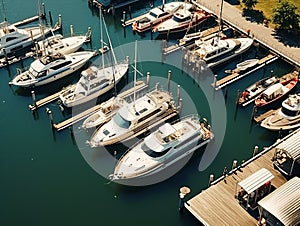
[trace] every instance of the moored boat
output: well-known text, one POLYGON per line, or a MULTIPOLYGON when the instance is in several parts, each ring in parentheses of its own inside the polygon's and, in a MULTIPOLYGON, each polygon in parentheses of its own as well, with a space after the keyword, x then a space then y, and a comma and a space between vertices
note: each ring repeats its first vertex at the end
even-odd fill
POLYGON ((52 55, 45 55, 40 58, 33 61, 30 66, 29 69, 21 73, 14 78, 9 84, 21 87, 28 87, 39 86, 44 85, 57 80, 70 74, 78 70, 85 65, 85 63, 95 55, 95 52, 91 51, 82 51, 64 55, 59 53, 52 55))
POLYGON ((299 92, 295 94, 292 94, 286 99, 282 102, 282 106, 276 111, 274 113, 263 120, 260 125, 265 128, 271 130, 287 130, 294 129, 300 127, 300 92, 299 92))
POLYGON ((156 174, 189 155, 199 148, 212 140, 214 136, 210 129, 210 127, 206 120, 200 122, 200 118, 196 115, 192 115, 190 116, 186 116, 175 122, 171 123, 166 123, 161 126, 155 131, 129 148, 119 160, 115 166, 114 173, 110 175, 110 179, 115 180, 125 180, 138 179, 153 175, 158 175, 156 174))
POLYGON ((243 71, 250 68, 254 67, 259 61, 258 59, 249 59, 244 61, 240 63, 239 62, 236 66, 236 69, 239 71, 243 71))
POLYGON ((156 88, 155 89, 130 103, 121 107, 113 117, 106 123, 101 126, 92 136, 89 142, 90 146, 93 147, 103 146, 125 141, 133 138, 164 122, 164 121, 178 114, 177 109, 174 104, 173 98, 169 92, 163 91, 156 88))
POLYGON ((211 14, 202 9, 199 9, 191 12, 190 10, 185 9, 181 9, 175 12, 173 16, 173 17, 153 27, 153 32, 157 32, 161 34, 169 34, 184 31, 192 28, 199 25, 209 17, 211 16, 211 14))
POLYGON ((83 128, 87 129, 96 127, 101 125, 105 123, 111 119, 119 109, 127 103, 124 99, 120 98, 117 96, 118 97, 114 97, 100 104, 101 106, 99 110, 87 118, 83 121, 82 128, 83 128))
POLYGON ((35 50, 37 48, 38 53, 45 55, 50 54, 54 54, 58 52, 62 54, 67 54, 75 52, 81 48, 82 46, 86 41, 86 36, 82 35, 76 35, 68 37, 64 37, 60 34, 56 34, 47 38, 44 40, 38 42, 36 48, 35 46, 35 50))
POLYGON ((150 11, 140 16, 133 22, 132 27, 133 31, 142 32, 146 31, 150 29, 154 26, 172 17, 173 13, 180 9, 181 8, 183 8, 186 3, 177 1, 179 2, 172 2, 150 9, 150 11))
POLYGON ((299 72, 295 71, 292 73, 290 73, 280 78, 280 82, 273 85, 268 88, 264 91, 257 97, 256 96, 255 103, 256 107, 262 107, 274 102, 279 99, 283 97, 287 94, 297 85, 298 81, 298 76, 299 72))
POLYGON ((206 62, 209 67, 214 67, 229 60, 238 55, 244 52, 249 49, 253 42, 253 39, 249 38, 235 38, 221 39, 218 36, 206 41, 198 40, 194 43, 199 47, 193 51, 194 54, 199 57, 206 62))
POLYGON ((256 97, 265 90, 272 85, 278 82, 279 82, 279 78, 275 76, 271 77, 264 78, 256 82, 245 89, 242 93, 238 100, 238 104, 244 106, 245 106, 254 101, 255 97, 256 97))

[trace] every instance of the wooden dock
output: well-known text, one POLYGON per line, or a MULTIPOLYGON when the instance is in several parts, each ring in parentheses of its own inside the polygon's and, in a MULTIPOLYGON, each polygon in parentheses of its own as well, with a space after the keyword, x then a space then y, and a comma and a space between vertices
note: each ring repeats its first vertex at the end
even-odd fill
MULTIPOLYGON (((101 104, 98 104, 91 108, 86 110, 63 121, 59 123, 55 124, 53 124, 53 127, 58 131, 60 131, 67 128, 80 121, 88 117, 96 112, 101 108, 101 104)), ((136 86, 129 89, 123 92, 118 95, 121 98, 125 98, 133 94, 134 91, 139 92, 147 88, 149 86, 143 81, 137 81, 136 84, 136 86)))
POLYGON ((65 92, 66 89, 70 88, 75 87, 75 84, 71 85, 68 85, 70 86, 64 88, 60 91, 44 98, 37 101, 36 102, 35 104, 31 104, 28 106, 31 111, 33 111, 40 107, 44 106, 45 105, 58 99, 60 94, 61 95, 64 91, 65 92))
POLYGON ((286 179, 279 171, 275 170, 271 160, 274 154, 276 146, 287 138, 284 138, 277 142, 254 157, 241 165, 241 168, 232 170, 226 178, 226 183, 223 176, 220 178, 208 188, 186 202, 185 206, 203 225, 241 225, 256 226, 258 221, 258 220, 251 216, 239 203, 235 197, 238 183, 262 168, 269 170, 274 176, 270 183, 276 188, 279 187, 287 181, 286 179))
POLYGON ((218 90, 250 74, 254 72, 268 64, 278 59, 278 57, 272 54, 269 54, 258 61, 256 68, 246 70, 244 73, 242 73, 236 70, 233 70, 231 74, 211 84, 216 90, 218 90))

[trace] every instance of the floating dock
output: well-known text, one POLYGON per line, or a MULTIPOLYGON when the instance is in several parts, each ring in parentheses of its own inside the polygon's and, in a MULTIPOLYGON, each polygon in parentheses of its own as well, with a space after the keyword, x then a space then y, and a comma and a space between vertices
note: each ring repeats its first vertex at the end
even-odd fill
POLYGON ((277 188, 284 184, 287 180, 279 171, 274 168, 272 160, 277 145, 292 135, 292 134, 278 141, 272 145, 231 171, 226 178, 223 176, 211 184, 211 186, 186 202, 185 205, 186 209, 192 213, 203 225, 241 225, 256 226, 258 222, 258 219, 256 219, 240 205, 238 201, 235 197, 238 183, 251 175, 261 169, 264 168, 271 172, 274 176, 270 183, 276 188, 277 188))
MULTIPOLYGON (((53 127, 58 131, 60 131, 71 126, 76 123, 84 119, 93 114, 99 110, 101 106, 101 104, 98 104, 93 107, 82 112, 70 118, 66 119, 66 120, 56 124, 53 124, 53 127)), ((136 84, 136 86, 129 89, 117 95, 121 98, 125 98, 133 94, 134 91, 137 92, 141 91, 147 88, 149 86, 143 81, 137 81, 136 84)))
POLYGON ((252 73, 270 63, 278 59, 278 57, 272 54, 270 54, 264 57, 265 58, 260 59, 255 68, 246 70, 244 73, 243 73, 233 70, 233 72, 229 75, 211 84, 215 89, 216 90, 218 90, 240 79, 252 73))

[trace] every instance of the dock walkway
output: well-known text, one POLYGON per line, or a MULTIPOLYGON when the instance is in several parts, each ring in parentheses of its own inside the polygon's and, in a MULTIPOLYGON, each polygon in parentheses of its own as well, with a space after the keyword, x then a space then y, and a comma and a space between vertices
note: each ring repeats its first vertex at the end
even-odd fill
MULTIPOLYGON (((236 28, 240 30, 247 35, 247 30, 250 29, 250 33, 252 37, 260 43, 268 48, 274 52, 282 56, 288 61, 294 65, 300 67, 300 48, 299 43, 296 43, 292 46, 290 46, 286 43, 280 42, 277 38, 276 32, 271 28, 267 27, 262 24, 259 24, 255 22, 252 22, 246 18, 242 16, 242 11, 238 9, 234 6, 225 1, 224 0, 223 7, 222 19, 231 26, 236 28)), ((219 15, 220 11, 220 7, 221 1, 219 0, 191 0, 200 7, 203 7, 217 15, 219 15)))
POLYGON ((251 159, 241 165, 241 169, 234 169, 226 178, 226 182, 223 177, 208 188, 186 202, 185 206, 199 221, 205 225, 244 225, 253 226, 257 225, 257 220, 248 213, 239 203, 235 197, 238 183, 262 168, 269 170, 274 176, 270 183, 277 188, 284 184, 287 180, 279 171, 275 170, 271 160, 274 155, 275 149, 277 145, 289 137, 291 134, 286 137, 278 141, 251 159))
POLYGON ((219 80, 214 84, 211 85, 217 90, 218 90, 238 80, 239 79, 244 77, 263 67, 268 64, 278 59, 278 57, 272 54, 270 54, 259 60, 259 61, 255 67, 255 68, 247 70, 244 72, 240 72, 233 70, 233 72, 229 75, 219 80))

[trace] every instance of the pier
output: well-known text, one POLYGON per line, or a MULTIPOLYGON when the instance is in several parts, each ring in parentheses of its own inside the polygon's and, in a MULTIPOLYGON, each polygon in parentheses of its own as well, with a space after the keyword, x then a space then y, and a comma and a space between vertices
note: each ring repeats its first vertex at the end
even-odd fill
POLYGON ((216 89, 214 90, 218 90, 240 79, 252 73, 270 63, 278 59, 278 57, 273 54, 268 54, 268 55, 261 59, 259 61, 255 67, 256 68, 254 68, 250 70, 249 69, 244 72, 245 73, 240 73, 239 71, 233 70, 231 74, 217 81, 215 82, 217 83, 210 84, 216 89))
POLYGON ((273 109, 268 111, 258 116, 253 118, 253 119, 256 123, 260 123, 261 122, 268 117, 280 110, 280 108, 275 110, 273 109))
POLYGON ((272 187, 273 185, 276 189, 288 181, 279 171, 275 169, 272 160, 276 151, 276 147, 287 139, 300 131, 298 128, 298 130, 277 141, 269 147, 264 149, 261 153, 254 155, 254 157, 243 163, 239 166, 234 168, 226 175, 210 183, 210 187, 206 189, 186 202, 185 205, 186 209, 191 213, 204 225, 241 225, 256 226, 258 222, 258 219, 254 218, 245 208, 241 206, 236 198, 237 188, 237 184, 254 173, 263 168, 267 169, 274 177, 271 181, 272 187))
MULTIPOLYGON (((291 46, 281 42, 276 38, 276 33, 272 28, 266 27, 262 24, 251 22, 241 15, 241 10, 230 4, 224 1, 223 3, 222 16, 222 20, 232 27, 240 31, 246 35, 250 35, 258 42, 262 45, 283 58, 288 62, 295 66, 300 67, 300 48, 291 46)), ((218 17, 220 10, 220 0, 209 0, 211 1, 203 0, 193 0, 192 2, 198 6, 204 8, 204 9, 214 13, 218 17)))
MULTIPOLYGON (((101 104, 98 104, 91 108, 86 110, 63 121, 59 123, 55 124, 53 124, 53 127, 58 131, 60 131, 71 126, 76 123, 88 117, 96 112, 102 107, 101 104)), ((118 97, 123 98, 125 98, 133 94, 133 92, 139 92, 147 88, 149 86, 143 81, 137 81, 136 84, 136 86, 129 89, 119 94, 118 93, 118 97)))

